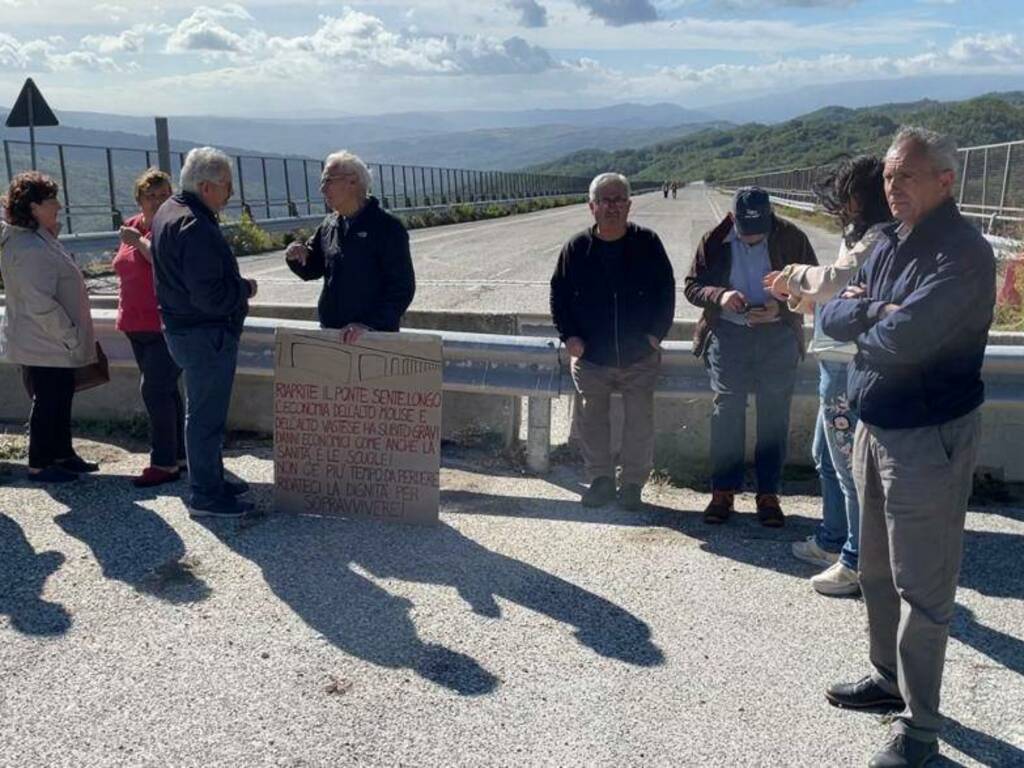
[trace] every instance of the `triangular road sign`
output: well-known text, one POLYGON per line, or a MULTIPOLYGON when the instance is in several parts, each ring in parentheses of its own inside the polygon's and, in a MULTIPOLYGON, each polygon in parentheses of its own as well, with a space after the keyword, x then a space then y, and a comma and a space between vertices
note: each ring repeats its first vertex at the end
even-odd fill
POLYGON ((6 127, 39 127, 58 126, 59 122, 32 79, 28 78, 6 120, 6 127))

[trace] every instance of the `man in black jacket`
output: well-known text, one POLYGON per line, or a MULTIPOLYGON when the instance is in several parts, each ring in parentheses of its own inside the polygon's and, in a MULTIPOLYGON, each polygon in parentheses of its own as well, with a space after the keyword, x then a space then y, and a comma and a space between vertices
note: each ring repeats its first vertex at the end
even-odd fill
POLYGON ((190 150, 180 176, 181 194, 169 198, 159 209, 152 223, 151 244, 156 292, 166 340, 173 360, 184 371, 186 395, 185 439, 191 489, 189 505, 191 516, 239 516, 253 506, 236 498, 248 488, 244 483, 226 481, 223 476, 222 447, 237 360, 239 342, 248 308, 248 300, 256 294, 256 281, 242 278, 235 258, 219 227, 218 216, 232 195, 232 168, 229 156, 209 146, 190 150))
POLYGON ((613 390, 622 393, 625 415, 620 455, 622 474, 618 500, 628 510, 642 507, 641 493, 653 464, 654 428, 654 390, 660 367, 660 343, 672 326, 675 304, 675 285, 672 267, 660 239, 654 232, 629 222, 630 188, 626 177, 608 172, 596 177, 590 185, 590 208, 596 225, 574 236, 563 248, 551 281, 550 303, 553 320, 570 356, 574 383, 580 395, 580 435, 582 452, 590 486, 581 499, 585 506, 603 506, 616 497, 615 470, 610 444, 610 400, 613 390))
POLYGON ((304 280, 325 279, 318 305, 318 315, 322 327, 341 329, 342 341, 353 344, 364 330, 398 331, 401 318, 413 300, 415 284, 408 234, 400 220, 382 209, 377 199, 370 194, 371 176, 368 167, 356 156, 347 152, 336 152, 326 158, 320 188, 331 211, 305 243, 292 243, 286 251, 286 260, 291 270, 304 280))
POLYGON ((957 153, 953 141, 923 128, 903 128, 898 132, 886 156, 884 176, 887 199, 897 223, 888 230, 888 238, 863 265, 845 292, 824 306, 821 317, 824 332, 840 341, 855 341, 858 351, 848 376, 849 405, 860 413, 854 444, 853 468, 861 510, 859 577, 868 617, 871 674, 856 682, 831 686, 825 695, 833 705, 851 709, 887 707, 897 711, 890 740, 869 764, 874 768, 922 767, 937 751, 941 679, 962 554, 965 515, 981 433, 980 406, 985 398, 981 372, 995 298, 995 265, 992 249, 978 231, 961 216, 953 199, 957 153))

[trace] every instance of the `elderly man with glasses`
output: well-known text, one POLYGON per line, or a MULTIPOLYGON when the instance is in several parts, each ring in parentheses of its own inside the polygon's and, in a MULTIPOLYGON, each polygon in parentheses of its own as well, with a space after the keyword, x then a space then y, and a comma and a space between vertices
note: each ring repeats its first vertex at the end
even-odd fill
POLYGON ((415 278, 410 254, 408 233, 399 219, 382 209, 377 199, 370 194, 371 172, 359 157, 341 150, 326 157, 320 188, 331 212, 307 241, 291 243, 286 252, 286 260, 292 271, 304 280, 324 280, 318 304, 318 315, 321 327, 341 330, 341 339, 347 343, 354 343, 365 330, 398 331, 401 318, 414 298, 415 278))
POLYGON ((597 176, 590 185, 589 196, 594 225, 574 236, 563 248, 551 280, 550 300, 552 317, 571 360, 572 379, 580 396, 579 428, 581 448, 590 485, 580 501, 587 507, 604 506, 616 498, 625 509, 642 509, 641 492, 653 465, 654 429, 654 390, 661 363, 660 344, 672 326, 675 306, 675 283, 672 267, 659 237, 652 231, 627 220, 631 206, 629 181, 621 174, 607 173, 597 176), (613 392, 620 392, 625 406, 620 460, 622 468, 621 483, 616 492, 615 465, 611 449, 610 400, 613 392))
POLYGON ((233 194, 231 159, 226 154, 209 146, 189 151, 180 174, 181 193, 164 202, 153 217, 151 234, 154 280, 164 335, 172 359, 184 372, 186 396, 185 441, 191 493, 188 506, 191 516, 237 517, 253 507, 252 503, 239 501, 237 497, 249 489, 247 484, 224 479, 222 449, 240 341, 249 301, 257 292, 256 280, 241 278, 236 259, 220 228, 218 217, 233 194))

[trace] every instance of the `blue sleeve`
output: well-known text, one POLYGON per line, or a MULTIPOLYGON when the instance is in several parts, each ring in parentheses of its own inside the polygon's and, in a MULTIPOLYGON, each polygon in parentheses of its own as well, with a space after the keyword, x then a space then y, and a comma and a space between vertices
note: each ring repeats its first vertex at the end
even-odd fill
MULTIPOLYGON (((828 336, 840 342, 850 342, 868 330, 877 320, 877 315, 884 302, 878 302, 866 297, 858 298, 841 298, 841 290, 834 298, 825 303, 822 307, 819 320, 823 332, 828 336)), ((868 278, 863 264, 851 279, 849 285, 864 285, 868 278)))
POLYGON ((859 354, 867 363, 882 366, 914 365, 928 359, 945 344, 953 332, 976 317, 991 316, 994 299, 994 260, 990 251, 986 254, 960 255, 956 258, 939 257, 936 269, 900 304, 900 308, 856 338, 859 354))
POLYGON ((203 313, 211 315, 231 315, 243 305, 251 293, 249 284, 231 270, 226 270, 223 249, 228 249, 228 256, 232 258, 227 242, 217 242, 213 236, 220 237, 219 232, 214 233, 206 232, 198 222, 193 222, 181 230, 182 268, 182 281, 188 293, 190 302, 203 313))

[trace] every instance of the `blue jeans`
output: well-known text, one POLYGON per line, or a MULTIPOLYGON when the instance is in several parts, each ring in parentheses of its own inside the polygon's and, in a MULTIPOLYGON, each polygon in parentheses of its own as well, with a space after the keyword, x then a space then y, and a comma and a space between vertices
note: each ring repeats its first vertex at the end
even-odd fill
POLYGON ((746 433, 746 410, 748 395, 754 394, 756 399, 757 433, 755 457, 757 492, 775 494, 779 492, 788 439, 790 408, 799 355, 798 339, 790 325, 781 322, 750 327, 719 320, 710 335, 705 360, 715 395, 711 423, 712 489, 737 492, 742 490, 746 433))
POLYGON ((185 410, 185 442, 192 502, 206 502, 224 497, 222 449, 238 354, 238 340, 230 330, 226 328, 199 327, 190 329, 164 331, 170 353, 175 362, 184 372, 186 397, 185 410))
POLYGON ((856 571, 858 561, 859 507, 852 469, 852 450, 857 418, 850 409, 847 398, 847 363, 819 361, 820 382, 819 386, 820 404, 812 452, 821 481, 823 504, 823 518, 815 532, 816 542, 825 551, 840 553, 840 562, 856 571))

